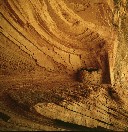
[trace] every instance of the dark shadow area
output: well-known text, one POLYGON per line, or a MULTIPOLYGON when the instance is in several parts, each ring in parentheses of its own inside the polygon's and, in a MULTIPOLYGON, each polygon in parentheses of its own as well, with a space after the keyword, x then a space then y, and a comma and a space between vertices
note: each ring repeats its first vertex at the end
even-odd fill
POLYGON ((96 68, 91 68, 93 67, 89 68, 82 68, 78 69, 74 75, 74 77, 75 81, 82 82, 83 82, 83 74, 82 76, 83 71, 88 71, 86 72, 92 73, 94 71, 98 71, 100 69, 96 68))
POLYGON ((98 68, 87 68, 89 69, 86 68, 82 70, 85 70, 91 73, 91 72, 96 71, 98 71, 98 68))
POLYGON ((100 57, 102 64, 103 75, 102 76, 102 83, 105 84, 111 84, 110 73, 109 63, 108 54, 106 53, 102 56, 100 56, 100 57))
POLYGON ((98 132, 111 131, 113 130, 106 129, 99 126, 96 128, 91 128, 80 125, 75 124, 66 122, 59 120, 56 119, 55 122, 57 123, 55 124, 63 128, 73 131, 90 131, 88 132, 92 131, 90 132, 96 132, 97 131, 98 132))
POLYGON ((10 108, 14 110, 18 108, 19 109, 23 110, 24 111, 30 111, 30 109, 29 105, 26 105, 22 103, 20 103, 11 97, 10 94, 9 94, 5 92, 4 95, 4 103, 6 103, 9 107, 10 108))
POLYGON ((4 113, 0 112, 0 119, 1 119, 6 122, 10 119, 10 117, 4 113))
POLYGON ((118 94, 112 87, 108 87, 108 93, 112 100, 113 100, 117 103, 122 104, 122 101, 118 94))

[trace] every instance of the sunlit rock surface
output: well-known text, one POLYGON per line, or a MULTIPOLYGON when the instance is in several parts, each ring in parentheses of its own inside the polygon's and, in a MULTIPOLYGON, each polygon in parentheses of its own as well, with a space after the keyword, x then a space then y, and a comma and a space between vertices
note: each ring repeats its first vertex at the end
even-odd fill
POLYGON ((1 130, 44 130, 48 131, 83 130, 110 130, 121 131, 128 130, 127 126, 128 122, 128 44, 128 4, 127 0, 45 0, 1 0, 0 3, 0 113, 1 121, 0 119, 1 130))

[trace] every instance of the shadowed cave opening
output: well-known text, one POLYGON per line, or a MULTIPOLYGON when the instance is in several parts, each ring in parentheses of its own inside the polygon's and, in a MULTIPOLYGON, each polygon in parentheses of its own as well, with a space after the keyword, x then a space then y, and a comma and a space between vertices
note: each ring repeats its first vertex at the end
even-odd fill
POLYGON ((74 77, 75 81, 81 82, 85 82, 85 80, 89 80, 91 84, 93 81, 93 83, 98 84, 111 84, 110 74, 109 63, 108 55, 106 52, 104 55, 100 55, 100 58, 101 64, 98 64, 100 65, 93 67, 95 66, 89 67, 84 67, 80 68, 75 72, 74 77))

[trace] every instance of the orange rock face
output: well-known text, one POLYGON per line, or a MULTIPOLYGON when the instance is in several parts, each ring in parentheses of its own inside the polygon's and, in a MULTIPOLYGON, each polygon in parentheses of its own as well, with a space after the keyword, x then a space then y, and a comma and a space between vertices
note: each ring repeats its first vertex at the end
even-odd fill
POLYGON ((70 0, 1 0, 0 3, 0 88, 0 102, 1 130, 63 130, 89 130, 96 129, 127 130, 128 118, 127 112, 128 108, 128 104, 127 100, 128 94, 128 27, 128 2, 124 0, 115 1, 117 0, 70 0), (91 72, 88 70, 93 69, 91 72))

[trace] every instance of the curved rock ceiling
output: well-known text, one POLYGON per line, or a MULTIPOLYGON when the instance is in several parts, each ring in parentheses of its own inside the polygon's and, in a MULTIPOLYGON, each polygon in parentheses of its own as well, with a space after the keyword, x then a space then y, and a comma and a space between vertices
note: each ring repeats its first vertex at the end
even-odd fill
MULTIPOLYGON (((49 71, 65 71, 69 72, 74 70, 75 72, 79 68, 87 68, 91 67, 96 68, 102 68, 104 67, 102 63, 107 63, 109 58, 105 58, 106 54, 108 55, 107 41, 109 43, 113 37, 113 33, 111 27, 111 18, 112 14, 110 9, 108 5, 104 2, 100 4, 100 1, 92 3, 85 1, 78 1, 80 2, 72 1, 57 1, 51 0, 47 1, 43 0, 39 1, 21 1, 9 0, 7 1, 1 2, 1 24, 2 22, 1 29, 2 33, 1 37, 6 39, 4 40, 9 42, 16 47, 16 45, 20 49, 25 52, 40 66, 44 68, 49 71), (86 12, 90 12, 89 16, 86 12), (103 60, 102 61, 101 56, 103 56, 103 60)), ((1 48, 6 48, 5 46, 1 48)))
MULTIPOLYGON (((0 75, 2 90, 8 89, 16 89, 21 90, 21 94, 16 92, 15 94, 9 93, 11 98, 17 101, 21 104, 28 101, 29 105, 34 105, 35 110, 39 113, 44 113, 40 110, 40 106, 49 110, 56 107, 61 114, 61 117, 56 118, 56 110, 54 115, 48 112, 46 116, 54 119, 61 120, 60 118, 64 116, 64 112, 71 114, 71 119, 64 118, 63 121, 73 123, 84 126, 83 122, 79 122, 79 120, 74 119, 75 114, 68 113, 71 106, 67 107, 69 109, 65 110, 59 106, 55 106, 49 103, 46 107, 36 100, 30 102, 22 97, 22 93, 29 97, 30 90, 29 92, 22 92, 25 88, 26 90, 35 88, 39 92, 37 89, 47 90, 53 88, 53 85, 59 85, 58 87, 64 87, 67 83, 68 87, 72 87, 67 82, 74 83, 76 88, 76 83, 80 83, 80 87, 84 86, 78 81, 76 76, 87 76, 82 78, 82 82, 88 76, 95 79, 91 82, 109 84, 104 88, 101 88, 100 96, 94 93, 93 93, 101 102, 105 100, 102 96, 102 94, 109 94, 105 92, 107 88, 112 99, 119 102, 116 108, 120 103, 117 93, 109 87, 110 84, 115 84, 115 76, 118 70, 115 68, 116 60, 118 63, 118 56, 116 55, 118 50, 118 32, 113 23, 118 21, 118 17, 114 16, 114 2, 111 0, 0 0, 0 64, 1 66, 0 75), (94 70, 100 70, 91 75, 85 72, 91 69, 94 70), (115 99, 115 95, 117 96, 117 100, 115 99), (32 102, 36 102, 36 105, 32 103, 32 102), (114 93, 114 96, 111 94, 114 93), (70 121, 74 120, 74 122, 70 121)), ((96 123, 103 119, 100 114, 97 120, 91 121, 97 117, 92 117, 92 120, 86 118, 76 114, 76 116, 88 121, 85 126, 92 127, 101 126, 109 129, 116 130, 115 126, 119 123, 120 130, 122 130, 121 126, 126 127, 127 119, 120 122, 112 117, 111 122, 118 123, 113 127, 104 119, 99 123, 96 123), (102 125, 105 121, 107 125, 102 125)), ((107 111, 105 106, 103 104, 101 112, 107 111)), ((45 130, 57 130, 49 127, 45 130)), ((122 99, 124 101, 126 96, 123 94, 122 99)), ((79 109, 74 103, 73 106, 77 108, 79 114, 79 109)), ((36 124, 34 129, 40 128, 36 124)), ((123 71, 121 72, 127 74, 128 71, 123 71)), ((109 99, 109 103, 113 103, 109 99)), ((111 109, 113 115, 114 110, 111 109)), ((104 113, 109 117, 108 113, 104 113)), ((124 8, 121 8, 122 13, 124 8)), ((95 91, 95 86, 92 91, 95 91)), ((8 106, 1 106, 6 108, 8 106)), ((91 80, 87 79, 86 82, 91 80)), ((124 116, 119 114, 120 117, 124 116)), ((39 129, 45 129, 44 127, 39 129)), ((90 90, 87 92, 91 93, 90 90)))

